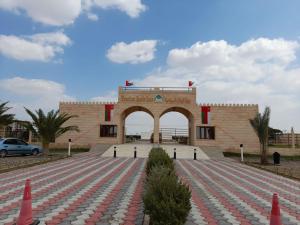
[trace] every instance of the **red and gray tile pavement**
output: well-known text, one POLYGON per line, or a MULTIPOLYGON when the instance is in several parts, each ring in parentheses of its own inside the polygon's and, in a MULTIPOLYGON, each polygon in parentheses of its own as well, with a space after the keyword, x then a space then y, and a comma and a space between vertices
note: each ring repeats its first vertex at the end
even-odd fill
POLYGON ((280 197, 280 205, 283 225, 292 225, 300 224, 300 182, 295 181, 247 166, 236 162, 225 160, 201 160, 197 161, 189 160, 176 160, 177 173, 183 178, 184 182, 188 183, 192 190, 192 209, 188 217, 187 225, 198 224, 254 224, 252 225, 260 224, 264 225, 269 224, 272 198, 272 193, 278 193, 280 197))
MULTIPOLYGON (((87 153, 64 160, 2 174, 0 176, 0 224, 12 224, 17 218, 21 201, 25 179, 30 178, 32 184, 33 212, 34 218, 40 219, 42 224, 76 224, 80 225, 89 224, 142 224, 143 216, 142 194, 146 159, 118 158, 106 158, 94 153, 87 153)), ((187 225, 200 224, 268 224, 271 205, 271 200, 273 192, 279 193, 283 224, 300 224, 300 183, 295 181, 234 162, 223 160, 176 160, 177 173, 189 184, 192 190, 192 209, 188 217, 187 225)))
POLYGON ((33 217, 38 219, 42 222, 39 224, 78 224, 82 225, 87 224, 142 224, 143 218, 143 211, 142 196, 144 176, 145 159, 119 158, 105 158, 101 157, 96 154, 84 154, 79 157, 56 162, 3 174, 0 175, 0 224, 13 224, 18 215, 22 197, 25 179, 30 178, 32 186, 32 199, 33 217))

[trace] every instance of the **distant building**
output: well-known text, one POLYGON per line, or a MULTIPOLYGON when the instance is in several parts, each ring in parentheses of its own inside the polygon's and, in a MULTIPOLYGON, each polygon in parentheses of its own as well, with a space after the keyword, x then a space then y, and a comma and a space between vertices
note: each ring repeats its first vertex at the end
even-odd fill
POLYGON ((1 137, 12 137, 21 139, 25 141, 28 141, 29 139, 29 132, 28 130, 24 125, 29 122, 27 121, 25 121, 17 120, 12 123, 1 129, 0 134, 1 137))

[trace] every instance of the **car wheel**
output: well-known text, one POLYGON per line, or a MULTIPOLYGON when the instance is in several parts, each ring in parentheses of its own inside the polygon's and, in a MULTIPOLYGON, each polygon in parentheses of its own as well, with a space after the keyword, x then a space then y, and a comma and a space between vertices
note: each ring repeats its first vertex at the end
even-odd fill
POLYGON ((38 156, 39 151, 36 149, 35 148, 32 152, 32 155, 36 156, 37 154, 38 156))
POLYGON ((1 150, 0 153, 0 157, 3 158, 7 155, 7 151, 3 150, 1 150))

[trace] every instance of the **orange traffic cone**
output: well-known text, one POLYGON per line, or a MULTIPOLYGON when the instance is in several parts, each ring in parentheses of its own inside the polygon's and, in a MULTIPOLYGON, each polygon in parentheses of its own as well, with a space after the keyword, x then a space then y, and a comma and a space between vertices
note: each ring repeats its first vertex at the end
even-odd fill
POLYGON ((39 221, 34 221, 33 223, 32 214, 32 205, 31 192, 30 179, 27 179, 25 185, 25 186, 22 203, 20 212, 19 217, 16 224, 19 225, 34 225, 39 223, 39 221))
POLYGON ((272 203, 272 207, 270 219, 270 225, 282 225, 281 221, 280 210, 279 204, 278 195, 279 194, 275 193, 273 195, 272 203))

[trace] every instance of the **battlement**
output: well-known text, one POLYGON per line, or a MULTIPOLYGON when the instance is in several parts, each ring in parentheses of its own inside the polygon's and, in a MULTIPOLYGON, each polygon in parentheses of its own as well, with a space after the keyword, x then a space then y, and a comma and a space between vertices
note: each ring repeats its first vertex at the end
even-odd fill
POLYGON ((75 101, 73 102, 59 102, 60 105, 65 105, 63 104, 68 105, 99 105, 112 104, 116 104, 119 102, 107 101, 75 101))
POLYGON ((258 107, 258 104, 244 104, 226 103, 227 104, 221 103, 201 103, 197 105, 200 106, 205 106, 220 107, 258 107))

